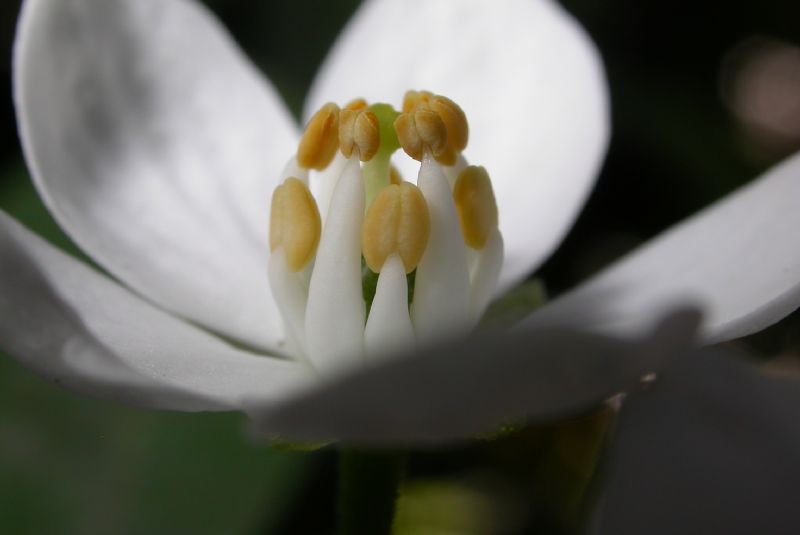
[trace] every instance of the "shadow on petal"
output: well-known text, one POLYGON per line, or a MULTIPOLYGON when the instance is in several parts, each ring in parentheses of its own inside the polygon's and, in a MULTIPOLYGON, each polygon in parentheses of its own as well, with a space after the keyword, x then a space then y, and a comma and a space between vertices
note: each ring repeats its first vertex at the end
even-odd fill
POLYGON ((592 533, 637 534, 707 534, 796 533, 800 522, 797 512, 798 485, 800 476, 800 379, 768 377, 752 364, 729 352, 705 351, 690 354, 676 361, 652 387, 627 399, 620 416, 620 429, 606 468, 605 492, 595 516, 592 533))
POLYGON ((576 413, 601 403, 616 393, 637 387, 643 375, 661 370, 675 354, 686 351, 692 344, 699 318, 694 310, 681 310, 669 315, 647 335, 637 339, 610 338, 567 328, 532 329, 504 335, 477 336, 453 342, 434 345, 416 353, 389 358, 328 380, 302 394, 270 408, 261 408, 253 402, 248 410, 260 430, 270 435, 305 441, 334 439, 375 444, 409 443, 435 445, 478 435, 512 419, 525 418, 542 421, 576 413))

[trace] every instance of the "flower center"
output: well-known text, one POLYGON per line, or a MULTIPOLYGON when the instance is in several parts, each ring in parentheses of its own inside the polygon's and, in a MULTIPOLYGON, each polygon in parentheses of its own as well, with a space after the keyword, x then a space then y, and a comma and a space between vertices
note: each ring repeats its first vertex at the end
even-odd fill
POLYGON ((318 371, 326 371, 423 341, 472 329, 486 309, 499 277, 504 245, 498 227, 498 212, 489 175, 483 167, 469 166, 463 154, 468 142, 468 122, 462 109, 450 99, 424 91, 408 91, 400 112, 387 104, 369 104, 360 98, 342 107, 328 102, 311 118, 273 196, 270 217, 270 283, 286 327, 289 351, 318 371), (410 157, 421 162, 416 184, 403 179, 391 161, 400 147, 410 157))

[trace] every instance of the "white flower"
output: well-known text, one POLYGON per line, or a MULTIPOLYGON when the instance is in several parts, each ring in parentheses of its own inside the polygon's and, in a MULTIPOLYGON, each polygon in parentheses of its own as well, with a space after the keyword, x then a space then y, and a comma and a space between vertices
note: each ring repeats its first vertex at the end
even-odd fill
MULTIPOLYGON (((39 192, 64 230, 116 280, 54 249, 5 215, 0 215, 0 339, 3 349, 34 370, 69 387, 97 395, 158 408, 185 410, 246 410, 267 430, 294 438, 438 439, 476 432, 506 415, 543 415, 582 407, 628 384, 667 355, 671 336, 684 333, 681 325, 665 325, 650 345, 582 334, 581 330, 640 336, 657 318, 687 300, 703 307, 705 341, 720 341, 755 332, 793 311, 800 302, 800 156, 793 157, 737 193, 689 219, 528 318, 507 338, 443 347, 403 359, 381 360, 318 379, 296 361, 277 356, 286 333, 267 280, 269 200, 287 156, 294 152, 300 132, 270 85, 258 74, 208 12, 191 0, 27 0, 23 5, 15 52, 15 97, 20 130, 28 164, 39 192), (530 355, 518 350, 530 343, 530 355)), ((311 112, 327 101, 345 102, 354 97, 397 102, 407 88, 427 88, 451 97, 463 107, 471 121, 470 158, 490 170, 494 183, 506 253, 497 293, 512 287, 537 268, 559 243, 589 192, 608 143, 608 105, 602 65, 590 41, 572 19, 550 0, 368 0, 345 30, 319 74, 306 104, 311 112)))

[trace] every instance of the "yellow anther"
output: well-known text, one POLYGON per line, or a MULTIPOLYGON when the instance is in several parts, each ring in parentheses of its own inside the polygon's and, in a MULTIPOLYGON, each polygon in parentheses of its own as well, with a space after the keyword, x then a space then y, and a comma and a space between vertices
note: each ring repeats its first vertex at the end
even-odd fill
POLYGON ((421 161, 424 149, 420 136, 417 134, 415 120, 414 122, 413 112, 407 112, 398 116, 394 123, 394 127, 400 144, 404 151, 411 157, 417 160, 421 161))
POLYGON ((402 111, 406 113, 416 110, 418 107, 427 105, 434 96, 430 91, 418 91, 410 90, 405 93, 403 102, 402 111))
POLYGON ((346 105, 345 104, 345 109, 356 111, 362 110, 367 108, 368 104, 366 100, 362 98, 358 98, 351 101, 346 105))
POLYGON ((340 111, 339 134, 339 147, 344 156, 349 158, 352 154, 354 148, 358 150, 358 154, 361 161, 368 161, 373 158, 379 148, 380 144, 379 121, 373 112, 365 110, 352 110, 346 108, 340 111))
POLYGON ((339 107, 333 103, 328 103, 323 106, 310 120, 300 141, 297 153, 297 160, 300 166, 308 169, 323 170, 329 165, 339 147, 339 107))
POLYGON ((468 140, 468 125, 466 116, 461 108, 451 100, 446 97, 438 95, 429 100, 429 105, 431 110, 437 113, 444 123, 447 131, 447 140, 450 147, 456 151, 463 151, 467 144, 468 140))
POLYGON ((417 132, 425 146, 430 147, 434 155, 440 154, 447 147, 447 131, 444 123, 437 113, 426 109, 422 109, 414 112, 414 118, 416 125, 417 132))
POLYGON ((466 244, 473 249, 482 249, 485 245, 491 231, 498 226, 498 210, 489 175, 484 167, 469 166, 460 173, 454 187, 453 195, 461 226, 463 236, 466 244))
POLYGON ((311 193, 305 183, 291 176, 275 189, 272 197, 270 217, 270 247, 272 251, 282 246, 284 248, 289 269, 294 272, 301 270, 314 256, 319 241, 321 230, 321 220, 317 205, 311 193))
POLYGON ((448 143, 447 143, 444 148, 440 150, 438 154, 434 154, 436 160, 440 163, 444 165, 451 166, 455 164, 458 156, 458 152, 448 143))
POLYGON ((419 262, 426 248, 430 233, 430 217, 427 204, 421 191, 413 184, 405 182, 399 185, 390 185, 383 188, 367 211, 362 230, 362 252, 367 265, 373 272, 379 272, 387 258, 393 254, 398 253, 408 274, 413 271, 419 262))
MULTIPOLYGON (((469 135, 466 116, 461 108, 454 102, 446 97, 433 94, 427 91, 408 91, 404 96, 403 107, 404 114, 413 114, 415 120, 418 113, 435 114, 444 126, 446 134, 444 141, 445 145, 434 152, 435 159, 446 166, 455 164, 459 152, 463 151, 467 144, 469 135)), ((409 148, 415 153, 420 153, 414 139, 407 139, 409 148)), ((412 157, 418 159, 407 150, 412 157)), ((429 124, 433 121, 429 119, 429 124)))
POLYGON ((412 158, 421 161, 427 149, 437 158, 447 150, 447 133, 444 123, 436 113, 427 109, 418 109, 414 111, 400 114, 393 124, 400 144, 404 151, 412 158))

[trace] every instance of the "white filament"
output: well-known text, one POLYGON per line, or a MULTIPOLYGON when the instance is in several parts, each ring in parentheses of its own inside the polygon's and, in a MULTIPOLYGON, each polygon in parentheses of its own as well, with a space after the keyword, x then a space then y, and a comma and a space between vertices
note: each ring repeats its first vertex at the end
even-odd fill
POLYGON ((324 224, 310 283, 306 317, 306 331, 308 354, 315 367, 322 371, 334 369, 344 364, 363 358, 364 348, 365 304, 363 300, 361 268, 361 231, 364 214, 365 193, 360 165, 357 158, 351 158, 346 165, 333 193, 328 216, 324 224))
POLYGON ((469 323, 469 294, 470 284, 467 266, 466 250, 454 201, 449 186, 440 166, 430 155, 426 155, 420 168, 418 185, 427 202, 430 215, 430 235, 427 247, 417 268, 412 309, 412 320, 417 337, 421 340, 430 340, 464 329, 469 323))
POLYGON ((415 337, 409 313, 408 300, 408 289, 405 268, 398 254, 392 254, 385 262, 380 272, 375 295, 372 304, 366 326, 365 335, 365 346, 368 355, 391 353, 413 342, 415 337))

